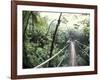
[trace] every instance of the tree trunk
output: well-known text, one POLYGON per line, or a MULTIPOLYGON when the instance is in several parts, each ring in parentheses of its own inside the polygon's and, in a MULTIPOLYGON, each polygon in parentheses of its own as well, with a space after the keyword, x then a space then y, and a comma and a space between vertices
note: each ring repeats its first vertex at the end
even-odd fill
MULTIPOLYGON (((55 32, 54 32, 52 41, 50 51, 49 58, 53 57, 52 56, 54 45, 56 35, 58 28, 60 24, 60 21, 62 14, 61 12, 60 14, 57 25, 56 26, 55 32)), ((51 61, 49 61, 48 67, 52 67, 51 61)))

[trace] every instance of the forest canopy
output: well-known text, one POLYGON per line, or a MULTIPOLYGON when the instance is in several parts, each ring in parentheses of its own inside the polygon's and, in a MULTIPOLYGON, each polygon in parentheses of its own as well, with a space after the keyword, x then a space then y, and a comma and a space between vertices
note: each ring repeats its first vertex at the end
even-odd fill
POLYGON ((55 67, 59 67, 76 66, 88 66, 89 64, 89 54, 90 48, 89 44, 90 28, 90 16, 89 14, 81 13, 73 13, 51 12, 27 11, 23 11, 22 17, 23 19, 23 68, 36 68, 55 67), (72 57, 73 53, 75 55, 72 57), (73 62, 74 59, 74 64, 73 62), (71 44, 72 42, 72 46, 71 44), (73 49, 72 47, 73 45, 73 49))

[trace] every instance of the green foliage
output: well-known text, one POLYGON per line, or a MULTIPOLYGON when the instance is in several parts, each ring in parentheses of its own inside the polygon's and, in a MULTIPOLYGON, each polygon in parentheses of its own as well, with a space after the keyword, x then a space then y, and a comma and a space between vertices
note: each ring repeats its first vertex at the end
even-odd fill
MULTIPOLYGON (((50 52, 51 44, 52 42, 55 29, 55 25, 57 25, 56 21, 57 21, 58 17, 57 19, 54 19, 51 21, 52 23, 53 24, 49 25, 49 19, 45 17, 41 16, 40 12, 27 11, 23 11, 23 68, 31 68, 35 67, 50 58, 49 54, 50 52)), ((80 44, 78 45, 76 41, 76 45, 77 59, 78 65, 84 66, 85 65, 89 65, 89 38, 90 24, 88 19, 86 19, 86 18, 77 23, 73 24, 73 29, 69 28, 66 24, 68 23, 68 19, 67 21, 66 17, 62 17, 64 18, 61 18, 61 24, 62 24, 67 26, 65 27, 69 29, 62 30, 60 27, 62 27, 62 25, 58 28, 55 38, 53 51, 52 56, 53 56, 65 46, 67 45, 67 41, 71 38, 75 39, 73 40, 78 40, 79 42, 83 44, 83 45, 80 44), (79 28, 81 24, 83 26, 80 30, 79 28), (81 51, 79 47, 78 46, 80 45, 80 46, 82 49, 81 51)), ((69 63, 70 58, 69 53, 70 55, 69 49, 71 48, 66 48, 66 50, 65 50, 58 55, 58 56, 53 59, 52 60, 52 67, 70 66, 69 63)), ((40 67, 49 67, 48 64, 49 63, 47 63, 40 67)), ((78 19, 78 17, 76 16, 74 17, 78 19)), ((68 47, 70 47, 69 45, 68 47)))

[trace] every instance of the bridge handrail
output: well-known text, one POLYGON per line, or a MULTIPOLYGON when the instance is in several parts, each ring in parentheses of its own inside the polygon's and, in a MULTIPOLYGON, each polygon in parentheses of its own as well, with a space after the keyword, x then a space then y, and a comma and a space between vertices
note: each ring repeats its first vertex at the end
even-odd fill
POLYGON ((57 52, 59 53, 57 53, 50 58, 45 61, 44 62, 40 64, 33 68, 38 68, 49 62, 49 61, 53 59, 58 55, 65 49, 66 49, 68 45, 67 45, 59 51, 57 52))
POLYGON ((89 58, 89 54, 78 45, 78 46, 89 58))

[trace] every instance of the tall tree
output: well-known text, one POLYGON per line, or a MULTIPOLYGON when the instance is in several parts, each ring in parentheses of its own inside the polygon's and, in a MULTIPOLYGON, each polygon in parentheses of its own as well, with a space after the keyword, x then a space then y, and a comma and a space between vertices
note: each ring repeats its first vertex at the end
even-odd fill
MULTIPOLYGON (((57 23, 56 28, 54 32, 52 41, 50 51, 49 58, 53 57, 52 56, 53 51, 54 47, 54 44, 57 31, 61 21, 60 19, 61 19, 62 14, 61 12, 57 23)), ((52 64, 50 60, 48 66, 48 67, 52 67, 52 64)))

